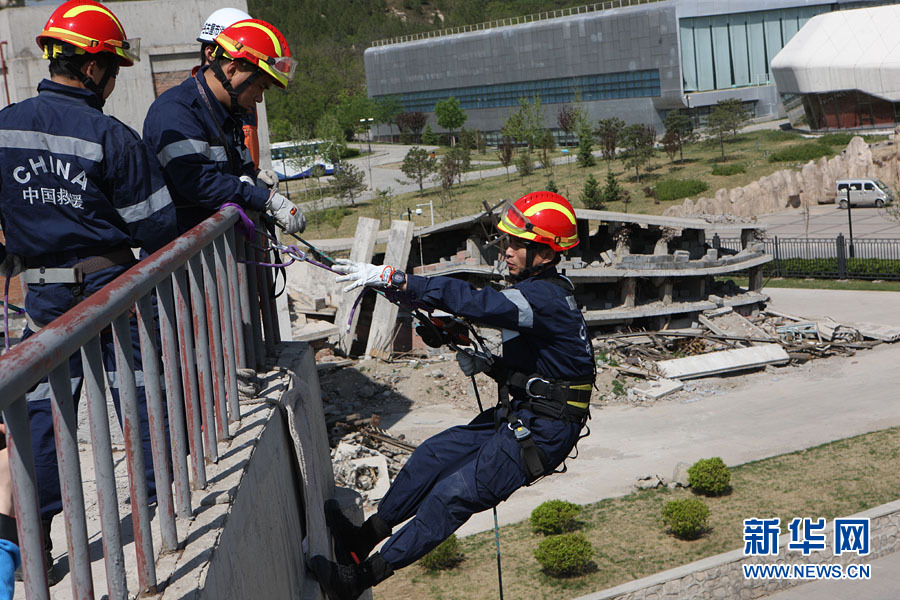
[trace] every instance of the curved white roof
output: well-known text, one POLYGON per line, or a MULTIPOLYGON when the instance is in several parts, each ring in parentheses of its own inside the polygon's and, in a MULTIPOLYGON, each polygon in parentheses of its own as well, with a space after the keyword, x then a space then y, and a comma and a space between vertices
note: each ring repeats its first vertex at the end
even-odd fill
POLYGON ((771 67, 778 90, 783 93, 820 93, 844 90, 858 90, 895 102, 900 101, 900 6, 890 5, 821 14, 810 19, 777 55, 771 60, 771 67))

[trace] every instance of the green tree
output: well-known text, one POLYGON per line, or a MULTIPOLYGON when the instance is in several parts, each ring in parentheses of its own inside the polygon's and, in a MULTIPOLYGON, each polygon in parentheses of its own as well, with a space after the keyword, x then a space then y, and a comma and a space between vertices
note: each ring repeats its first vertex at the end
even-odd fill
POLYGON ((437 159, 424 149, 416 146, 412 146, 406 155, 401 166, 401 171, 411 180, 416 182, 419 187, 419 195, 422 196, 424 188, 423 183, 437 168, 437 159))
POLYGON ((601 210, 603 209, 603 204, 601 190, 599 183, 591 172, 585 182, 580 195, 581 201, 586 208, 601 210))
POLYGON ((557 124, 564 132, 566 136, 566 143, 570 146, 570 134, 576 130, 580 118, 581 112, 580 108, 568 104, 564 104, 557 110, 557 124))
MULTIPOLYGON (((664 126, 666 130, 666 134, 662 141, 665 146, 667 138, 670 145, 673 145, 679 153, 680 162, 683 162, 683 145, 693 140, 693 121, 689 115, 683 111, 679 110, 675 110, 668 113, 664 121, 664 126)), ((675 153, 671 153, 669 158, 673 159, 675 153)))
POLYGON ((600 142, 603 159, 607 161, 608 167, 616 156, 616 150, 620 142, 620 138, 625 127, 625 123, 621 119, 613 117, 613 118, 599 120, 596 134, 600 142))
POLYGON ((640 182, 640 168, 647 164, 653 156, 655 139, 655 131, 652 127, 640 124, 634 124, 625 128, 622 134, 623 140, 623 144, 627 151, 626 167, 635 169, 637 183, 640 182))
POLYGON ((355 206, 355 198, 364 191, 367 187, 364 182, 364 175, 363 171, 351 163, 345 163, 335 170, 333 179, 334 193, 340 198, 345 201, 349 200, 350 204, 355 206))
POLYGON ((619 201, 623 196, 623 191, 611 169, 607 171, 605 185, 601 193, 601 199, 604 204, 610 204, 619 201))
POLYGON ((731 119, 726 108, 715 106, 708 116, 707 125, 712 138, 718 141, 721 149, 721 160, 725 161, 724 143, 726 138, 731 130, 731 119))
POLYGON ((377 189, 373 200, 373 204, 377 218, 379 219, 379 226, 384 226, 385 217, 390 224, 392 212, 392 205, 394 198, 394 194, 391 188, 385 189, 377 189))
POLYGON ((579 138, 579 147, 577 161, 579 167, 585 168, 594 166, 596 162, 593 155, 593 131, 585 118, 580 125, 578 132, 579 138))
POLYGON ((422 133, 421 138, 422 143, 428 145, 438 145, 440 141, 438 137, 431 128, 430 124, 426 124, 424 130, 422 133))
POLYGON ((375 113, 374 117, 377 124, 386 124, 390 126, 391 135, 393 131, 393 126, 397 124, 397 118, 403 111, 403 107, 399 97, 395 95, 390 95, 379 98, 375 100, 375 113))
POLYGON ((459 102, 455 97, 451 96, 436 103, 434 109, 434 113, 439 126, 448 130, 450 134, 451 147, 454 145, 454 131, 462 126, 466 121, 468 116, 462 108, 459 102))
POLYGON ((531 102, 526 98, 520 98, 517 110, 508 117, 501 129, 503 134, 522 144, 526 145, 529 151, 533 150, 537 145, 544 131, 545 113, 539 97, 534 97, 531 102))
POLYGON ((532 174, 534 170, 534 159, 531 150, 527 147, 521 149, 517 152, 515 162, 518 172, 522 178, 524 178, 532 174))
POLYGON ((513 154, 514 150, 512 140, 509 135, 504 135, 499 146, 496 154, 498 159, 505 168, 507 176, 507 180, 509 183, 509 167, 512 162, 513 154))
POLYGON ((738 99, 732 98, 718 101, 715 110, 719 109, 723 111, 733 136, 737 136, 737 130, 741 128, 751 117, 750 113, 745 109, 743 103, 738 99))
POLYGON ((316 123, 315 130, 316 137, 324 142, 321 146, 319 150, 323 157, 333 164, 337 164, 340 160, 346 149, 346 141, 345 132, 336 114, 332 112, 328 112, 323 114, 316 123))
POLYGON ((345 140, 351 140, 360 128, 360 121, 375 117, 377 113, 377 107, 374 101, 363 93, 341 93, 339 102, 334 112, 341 126, 345 140))
POLYGON ((545 129, 543 134, 540 139, 540 159, 542 167, 547 171, 548 177, 552 176, 553 162, 550 155, 554 150, 556 146, 555 142, 555 138, 553 134, 549 129, 545 129))
POLYGON ((678 153, 679 149, 678 137, 677 133, 672 130, 667 130, 661 140, 663 149, 669 158, 670 162, 674 162, 674 156, 678 153))

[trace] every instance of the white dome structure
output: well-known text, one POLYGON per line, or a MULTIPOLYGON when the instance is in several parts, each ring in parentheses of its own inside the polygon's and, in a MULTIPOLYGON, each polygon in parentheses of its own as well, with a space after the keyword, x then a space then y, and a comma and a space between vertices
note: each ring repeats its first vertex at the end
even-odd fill
POLYGON ((890 5, 826 13, 811 18, 771 61, 771 71, 788 110, 801 101, 810 129, 849 129, 892 126, 897 122, 896 112, 900 107, 900 6, 890 5))

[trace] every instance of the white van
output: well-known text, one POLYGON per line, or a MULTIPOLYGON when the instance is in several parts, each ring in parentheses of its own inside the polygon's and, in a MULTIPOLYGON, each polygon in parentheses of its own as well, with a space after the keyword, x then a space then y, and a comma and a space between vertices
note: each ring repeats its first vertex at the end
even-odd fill
POLYGON ((842 209, 848 208, 848 191, 849 193, 849 203, 854 206, 861 205, 873 205, 880 208, 894 201, 893 194, 889 187, 877 179, 860 178, 858 179, 841 179, 836 181, 836 201, 842 209))

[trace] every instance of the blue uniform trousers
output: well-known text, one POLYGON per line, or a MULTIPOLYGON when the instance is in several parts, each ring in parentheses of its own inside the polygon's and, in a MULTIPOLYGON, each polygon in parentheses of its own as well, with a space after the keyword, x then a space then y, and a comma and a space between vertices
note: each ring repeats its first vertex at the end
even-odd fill
MULTIPOLYGON (((30 425, 40 508, 42 520, 47 521, 62 511, 62 503, 48 379, 44 378, 26 397, 29 411, 30 425)), ((48 323, 111 280, 125 269, 116 267, 87 276, 84 285, 84 295, 73 293, 73 286, 57 284, 29 287, 26 303, 31 317, 41 324, 48 323)), ((139 423, 149 500, 152 505, 156 499, 156 489, 151 449, 149 424, 143 378, 141 355, 136 318, 132 316, 130 329, 140 423, 139 423)), ((110 391, 120 424, 122 422, 113 336, 109 329, 100 336, 101 353, 110 391)), ((80 398, 83 376, 81 355, 80 350, 69 358, 70 378, 75 411, 80 398)), ((163 419, 168 439, 168 421, 164 413, 163 419)), ((26 327, 23 339, 34 334, 26 327)))
MULTIPOLYGON (((405 567, 431 551, 468 520, 471 515, 496 506, 525 484, 526 474, 520 455, 520 447, 507 423, 495 428, 495 407, 483 412, 467 425, 453 427, 428 439, 416 449, 400 472, 379 506, 378 516, 393 527, 412 517, 410 521, 388 539, 380 553, 394 569, 405 567)), ((515 408, 516 415, 531 430, 536 444, 546 453, 549 468, 555 468, 568 456, 578 439, 581 425, 560 420, 538 417, 528 410, 515 408)))

